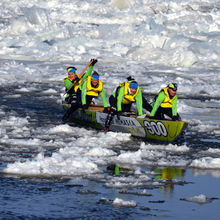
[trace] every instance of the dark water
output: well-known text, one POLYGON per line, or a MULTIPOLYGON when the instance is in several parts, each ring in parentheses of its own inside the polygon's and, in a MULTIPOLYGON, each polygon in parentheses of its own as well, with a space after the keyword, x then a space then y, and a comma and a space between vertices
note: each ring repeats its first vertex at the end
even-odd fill
MULTIPOLYGON (((143 196, 132 194, 122 194, 120 189, 109 188, 103 187, 102 183, 86 179, 72 180, 70 185, 69 181, 61 178, 49 179, 25 178, 20 178, 5 176, 1 176, 0 188, 1 186, 0 207, 1 219, 145 219, 150 217, 156 219, 219 219, 220 215, 219 210, 220 200, 215 199, 210 203, 202 205, 181 200, 183 198, 193 195, 203 193, 212 198, 218 196, 220 197, 218 189, 220 181, 208 175, 194 177, 189 169, 185 174, 183 179, 192 181, 181 185, 175 185, 171 186, 166 185, 158 188, 147 189, 148 194, 153 196, 143 196), (133 200, 137 201, 137 206, 133 208, 125 207, 119 207, 112 205, 112 201, 116 196, 125 200, 133 200)), ((139 189, 131 189, 136 191, 139 189)))
MULTIPOLYGON (((0 176, 0 219, 181 219, 211 219, 216 220, 220 219, 220 192, 219 188, 220 182, 220 170, 197 170, 184 167, 171 168, 151 167, 143 165, 141 169, 147 171, 152 179, 148 182, 142 181, 140 185, 127 185, 123 187, 119 187, 109 184, 112 180, 119 178, 130 178, 135 179, 135 173, 128 170, 121 171, 119 176, 114 175, 105 167, 101 167, 104 173, 101 175, 90 175, 83 177, 66 177, 62 176, 50 177, 6 175, 2 173, 0 176), (209 199, 206 203, 200 204, 183 200, 187 198, 195 196, 203 194, 209 199), (122 205, 112 204, 116 197, 126 201, 135 201, 137 205, 122 205), (156 170, 157 176, 150 171, 156 170), (163 179, 161 175, 165 175, 168 179, 163 179)), ((30 130, 52 124, 53 126, 59 125, 63 112, 62 107, 56 102, 61 97, 57 95, 44 95, 40 92, 47 89, 47 85, 41 84, 32 84, 28 87, 34 90, 29 93, 16 92, 19 86, 11 87, 8 91, 4 88, 0 88, 2 98, 0 99, 1 108, 7 115, 0 115, 0 121, 10 116, 23 117, 30 117, 30 130), (16 98, 9 97, 19 93, 20 96, 16 98)), ((167 153, 167 156, 173 156, 181 159, 192 158, 197 158, 200 151, 212 147, 219 148, 219 143, 214 144, 201 141, 201 137, 206 138, 205 134, 192 132, 189 126, 185 139, 185 144, 192 149, 187 153, 167 153)), ((22 159, 35 157, 41 150, 32 146, 19 149, 15 149, 7 143, 0 142, 0 164, 2 169, 8 164, 22 159)), ((133 139, 125 146, 129 148, 140 142, 140 140, 133 139)), ((57 149, 46 149, 47 156, 50 156, 57 149)), ((62 85, 55 85, 55 89, 59 91, 62 85)), ((14 135, 8 131, 9 140, 14 135)), ((24 138, 31 138, 31 133, 24 138)), ((20 88, 27 87, 20 84, 20 88)), ((117 180, 122 183, 124 180, 117 180)))

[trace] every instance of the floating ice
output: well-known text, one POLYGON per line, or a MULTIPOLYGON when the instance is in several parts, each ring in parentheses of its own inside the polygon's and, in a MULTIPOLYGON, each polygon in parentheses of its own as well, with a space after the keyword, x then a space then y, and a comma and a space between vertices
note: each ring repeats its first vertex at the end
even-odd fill
POLYGON ((110 4, 111 4, 112 7, 116 7, 120 9, 127 9, 131 7, 131 3, 130 0, 112 0, 110 4))
POLYGON ((134 188, 144 186, 146 185, 146 182, 151 181, 151 178, 149 176, 142 174, 143 175, 131 176, 122 177, 124 176, 116 176, 108 180, 105 184, 106 187, 117 188, 121 189, 128 188, 134 188))
POLYGON ((142 141, 140 148, 140 149, 147 150, 165 151, 174 152, 182 152, 182 153, 187 152, 191 149, 185 145, 181 145, 181 146, 171 144, 165 145, 155 145, 147 144, 143 142, 142 141))
POLYGON ((186 145, 180 146, 170 144, 166 145, 157 145, 145 144, 143 141, 140 146, 140 149, 136 151, 131 151, 121 152, 121 154, 116 157, 115 160, 117 163, 126 164, 141 164, 158 166, 173 167, 173 166, 184 167, 189 163, 189 160, 182 159, 181 157, 170 156, 166 153, 171 153, 171 154, 175 152, 181 153, 185 153, 189 151, 189 149, 186 145))
POLYGON ((133 201, 126 201, 122 199, 116 198, 113 202, 113 206, 120 207, 133 207, 133 208, 137 206, 136 202, 132 200, 133 201))
POLYGON ((16 162, 13 164, 8 164, 7 168, 3 169, 3 171, 1 172, 13 174, 28 175, 32 176, 33 175, 38 175, 43 176, 47 175, 54 176, 61 176, 59 175, 66 176, 64 175, 71 176, 75 176, 88 174, 100 172, 96 164, 91 161, 87 158, 85 158, 77 156, 71 156, 67 157, 64 155, 58 153, 54 153, 51 157, 46 157, 41 153, 33 160, 32 160, 24 162, 16 162))
POLYGON ((0 123, 2 126, 11 127, 14 129, 16 129, 16 126, 20 128, 21 128, 26 125, 30 124, 29 123, 27 118, 23 118, 14 116, 11 116, 7 119, 2 119, 0 122, 0 123))
POLYGON ((192 197, 179 199, 182 200, 192 202, 194 202, 200 204, 200 205, 212 202, 212 200, 216 199, 218 198, 207 198, 204 194, 200 194, 200 195, 192 197))
POLYGON ((196 168, 207 169, 220 169, 220 158, 202 157, 204 158, 201 158, 193 160, 191 164, 190 163, 190 167, 196 168))
POLYGON ((19 88, 21 89, 16 89, 16 91, 20 93, 20 92, 23 93, 29 93, 30 91, 30 89, 24 88, 19 88))
POLYGON ((53 89, 49 89, 41 92, 44 94, 56 94, 57 92, 57 91, 53 89))
MULTIPOLYGON (((76 66, 79 74, 93 57, 98 58, 98 62, 94 67, 100 74, 109 96, 119 84, 130 74, 135 76, 147 98, 154 100, 150 96, 154 96, 158 91, 169 83, 174 81, 178 83, 178 110, 184 120, 189 122, 189 129, 191 133, 205 133, 212 141, 201 136, 201 141, 206 144, 215 146, 219 144, 219 84, 220 80, 219 67, 219 24, 220 16, 217 1, 199 1, 187 2, 134 0, 88 1, 49 1, 35 0, 34 4, 27 0, 15 1, 1 0, 0 39, 0 84, 2 91, 10 87, 15 88, 15 94, 8 93, 1 99, 26 99, 33 92, 39 92, 40 96, 49 96, 57 105, 61 106, 60 98, 55 97, 60 93, 64 93, 63 79, 67 76, 66 67, 70 65, 76 66), (40 85, 46 85, 43 89, 39 91, 40 85)), ((46 124, 39 128, 32 127, 32 116, 39 112, 24 112, 29 116, 25 118, 18 118, 16 110, 4 111, 11 106, 4 103, 0 108, 0 143, 15 148, 20 152, 18 148, 41 147, 52 147, 60 157, 61 164, 72 157, 81 158, 86 163, 107 165, 111 161, 132 165, 186 166, 191 162, 183 156, 191 151, 187 145, 165 145, 142 143, 132 140, 130 135, 113 132, 105 133, 64 125, 55 126, 46 124), (141 149, 133 151, 127 150, 123 152, 123 145, 127 142, 137 143, 136 147, 141 149)), ((191 163, 190 167, 219 169, 219 152, 210 150, 201 154, 203 158, 198 158, 191 163)), ((40 164, 45 174, 47 169, 46 161, 50 158, 39 157, 31 160, 25 160, 24 164, 16 164, 21 167, 17 173, 28 173, 31 163, 40 164)), ((60 173, 72 174, 72 170, 65 164, 60 173)), ((53 175, 59 175, 59 169, 48 171, 53 175)), ((16 155, 15 163, 19 163, 20 157, 16 155)), ((52 158, 56 161, 57 156, 52 154, 52 158)), ((59 166, 54 161, 54 167, 59 166)), ((38 169, 32 172, 38 174, 38 169)))

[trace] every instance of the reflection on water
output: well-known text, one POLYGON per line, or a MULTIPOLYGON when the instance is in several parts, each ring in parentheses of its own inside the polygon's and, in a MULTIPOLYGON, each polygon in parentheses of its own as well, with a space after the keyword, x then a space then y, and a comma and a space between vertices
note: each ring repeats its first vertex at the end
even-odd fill
POLYGON ((112 164, 107 167, 107 172, 108 170, 109 174, 114 175, 118 175, 132 171, 134 171, 134 169, 122 167, 118 167, 120 166, 117 164, 112 164))
POLYGON ((179 180, 183 180, 183 178, 185 171, 184 169, 174 168, 154 168, 153 170, 156 174, 155 179, 161 180, 163 184, 160 188, 162 193, 166 193, 170 197, 174 189, 174 184, 179 180), (175 182, 174 180, 175 178, 175 182))
POLYGON ((192 172, 194 176, 207 175, 209 174, 213 176, 214 177, 219 178, 220 176, 220 170, 210 169, 191 169, 192 172))

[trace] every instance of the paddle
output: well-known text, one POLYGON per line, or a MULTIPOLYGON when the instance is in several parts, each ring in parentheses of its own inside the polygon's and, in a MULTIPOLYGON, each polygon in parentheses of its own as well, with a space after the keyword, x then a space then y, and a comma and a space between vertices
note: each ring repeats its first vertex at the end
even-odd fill
MULTIPOLYGON (((79 80, 85 72, 92 63, 94 60, 95 59, 91 59, 90 63, 89 63, 79 75, 79 80)), ((72 86, 64 93, 64 95, 70 91, 72 87, 74 87, 76 83, 76 81, 74 81, 72 86)))

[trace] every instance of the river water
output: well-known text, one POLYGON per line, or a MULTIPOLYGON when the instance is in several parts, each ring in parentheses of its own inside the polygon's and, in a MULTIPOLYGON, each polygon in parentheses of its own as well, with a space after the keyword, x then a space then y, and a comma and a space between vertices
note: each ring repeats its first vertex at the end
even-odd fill
POLYGON ((0 219, 176 219, 219 219, 220 195, 219 191, 220 177, 220 123, 219 114, 220 92, 219 88, 220 78, 219 40, 220 26, 220 1, 212 0, 191 1, 167 0, 113 0, 109 1, 95 0, 78 1, 60 0, 45 1, 41 0, 1 0, 0 5, 0 186, 0 219), (64 124, 60 121, 64 113, 62 102, 64 95, 63 79, 67 76, 65 67, 76 66, 79 74, 92 58, 97 58, 98 62, 93 69, 99 72, 108 97, 121 82, 131 75, 137 80, 144 95, 151 102, 159 90, 172 82, 178 83, 178 111, 184 121, 188 121, 188 128, 182 141, 169 144, 151 143, 145 140, 132 137, 128 134, 113 132, 105 132, 75 125, 64 124), (117 176, 114 171, 115 164, 119 164, 120 172, 117 176))
MULTIPOLYGON (((134 138, 127 134, 98 131, 88 128, 79 127, 75 125, 62 124, 61 118, 64 113, 62 108, 60 94, 63 90, 62 84, 30 83, 6 87, 1 87, 1 138, 0 142, 1 168, 1 219, 8 219, 104 219, 146 219, 146 217, 168 219, 207 219, 211 213, 213 219, 218 219, 220 215, 218 211, 220 197, 218 188, 220 181, 220 145, 218 135, 208 135, 205 131, 196 129, 197 123, 189 121, 189 125, 184 138, 181 143, 164 145, 152 143, 134 138), (121 168, 120 175, 115 175, 113 165, 118 163, 121 168)), ((188 102, 188 97, 180 97, 179 102, 188 102)), ((194 104, 200 100, 196 98, 190 100, 194 104)), ((146 95, 150 100, 152 95, 146 95)), ((182 117, 188 117, 183 112, 182 117)))

